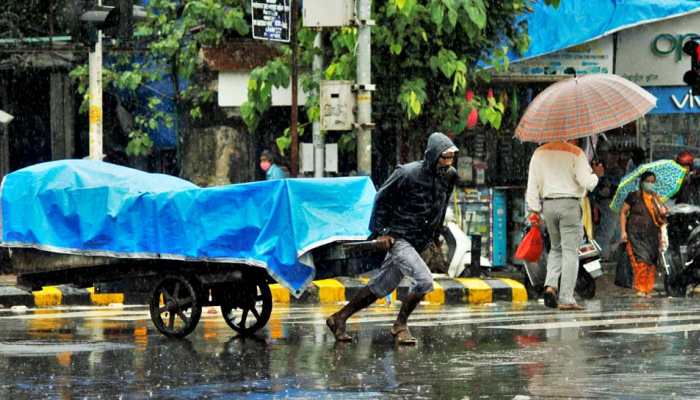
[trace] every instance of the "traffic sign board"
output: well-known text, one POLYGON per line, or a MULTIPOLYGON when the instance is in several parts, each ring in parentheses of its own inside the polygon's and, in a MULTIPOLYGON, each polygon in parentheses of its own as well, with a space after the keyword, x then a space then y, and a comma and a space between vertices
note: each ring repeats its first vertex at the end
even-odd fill
POLYGON ((273 41, 290 42, 291 15, 291 4, 292 0, 252 0, 252 16, 253 38, 273 41))

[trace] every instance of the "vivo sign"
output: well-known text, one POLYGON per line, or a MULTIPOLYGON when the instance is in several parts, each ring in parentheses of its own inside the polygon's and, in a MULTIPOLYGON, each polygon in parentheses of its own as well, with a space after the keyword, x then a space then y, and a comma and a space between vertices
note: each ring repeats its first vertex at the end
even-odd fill
POLYGON ((687 113, 700 113, 700 94, 695 94, 686 86, 679 86, 675 87, 645 87, 648 91, 657 97, 657 107, 650 111, 650 114, 664 114, 687 113))

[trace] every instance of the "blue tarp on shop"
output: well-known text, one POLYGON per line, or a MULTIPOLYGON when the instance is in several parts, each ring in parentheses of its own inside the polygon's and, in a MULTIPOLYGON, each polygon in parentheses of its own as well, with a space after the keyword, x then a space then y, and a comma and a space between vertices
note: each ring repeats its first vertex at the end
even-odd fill
POLYGON ((521 58, 514 54, 509 54, 509 58, 513 61, 520 59, 533 58, 558 51, 609 35, 624 29, 700 11, 700 1, 694 0, 562 0, 558 7, 546 6, 543 0, 538 0, 533 6, 533 12, 523 16, 519 21, 526 20, 531 41, 529 49, 521 58))
POLYGON ((374 186, 369 178, 290 179, 201 188, 187 181, 166 175, 148 173, 103 162, 87 160, 63 160, 34 165, 9 174, 4 178, 0 194, 2 211, 2 246, 31 247, 61 253, 129 258, 155 258, 243 263, 265 267, 271 275, 298 296, 314 276, 314 267, 301 262, 300 257, 316 247, 339 240, 363 240, 369 235, 368 226, 375 194, 374 186))

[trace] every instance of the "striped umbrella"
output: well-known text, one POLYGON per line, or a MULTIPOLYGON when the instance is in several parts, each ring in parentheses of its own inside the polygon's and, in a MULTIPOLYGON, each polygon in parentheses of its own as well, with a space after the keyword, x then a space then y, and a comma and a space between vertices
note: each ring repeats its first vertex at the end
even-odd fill
POLYGON ((656 182, 652 188, 662 199, 665 202, 679 191, 683 182, 686 172, 684 168, 673 160, 660 160, 651 163, 643 164, 627 175, 623 177, 610 204, 610 208, 616 212, 620 211, 624 202, 629 194, 639 189, 639 181, 640 177, 644 172, 649 171, 653 172, 656 177, 656 182))
POLYGON ((528 107, 515 132, 515 136, 524 141, 539 143, 570 140, 604 132, 608 130, 620 127, 644 115, 656 105, 656 98, 638 85, 619 76, 610 74, 588 74, 578 77, 564 80, 551 85, 537 96, 528 107))

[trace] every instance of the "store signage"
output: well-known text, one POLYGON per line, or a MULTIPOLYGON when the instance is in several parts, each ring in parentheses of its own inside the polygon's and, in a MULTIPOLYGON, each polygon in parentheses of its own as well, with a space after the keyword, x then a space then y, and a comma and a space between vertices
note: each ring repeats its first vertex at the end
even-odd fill
POLYGON ((510 65, 509 73, 521 75, 562 75, 570 73, 573 70, 578 75, 593 73, 611 73, 613 69, 613 49, 614 49, 612 36, 608 36, 579 46, 572 47, 561 51, 527 60, 517 62, 510 65))
POLYGON ((688 40, 700 36, 700 35, 694 33, 678 34, 676 35, 668 33, 664 33, 656 36, 651 43, 651 50, 655 55, 663 57, 673 54, 677 62, 681 60, 684 54, 682 50, 684 43, 688 40))
POLYGON ((642 86, 647 87, 651 86, 680 87, 684 85, 683 76, 690 66, 690 60, 682 51, 682 45, 696 34, 700 35, 700 12, 694 12, 687 15, 633 27, 618 32, 615 55, 615 74, 622 76, 642 86))
POLYGON ((252 14, 253 38, 273 41, 286 42, 290 42, 291 10, 290 4, 292 0, 252 0, 252 14))
POLYGON ((700 113, 700 94, 694 94, 690 88, 686 86, 678 86, 676 87, 647 87, 646 89, 652 94, 657 97, 657 106, 649 112, 651 114, 666 114, 689 113, 700 113))

